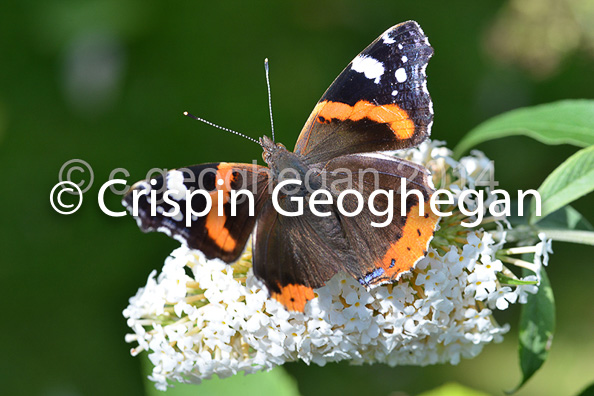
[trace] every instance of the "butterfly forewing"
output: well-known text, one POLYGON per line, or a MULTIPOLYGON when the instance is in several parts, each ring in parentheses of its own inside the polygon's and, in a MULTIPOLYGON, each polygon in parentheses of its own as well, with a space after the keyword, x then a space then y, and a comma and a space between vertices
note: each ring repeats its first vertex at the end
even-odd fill
POLYGON ((262 206, 269 179, 268 168, 254 165, 231 163, 214 163, 193 166, 170 171, 164 176, 137 183, 125 197, 124 204, 132 214, 136 205, 138 212, 136 218, 140 227, 144 232, 155 231, 163 232, 191 248, 201 250, 207 258, 218 258, 228 262, 236 260, 242 252, 255 224, 259 212, 262 206), (250 201, 245 195, 239 195, 235 201, 231 200, 231 190, 248 190, 253 196, 253 212, 249 211, 250 201), (207 210, 207 199, 205 195, 210 197, 211 209, 207 210), (179 207, 179 212, 173 216, 176 203, 179 207), (232 202, 236 208, 236 213, 232 216, 232 202), (166 200, 164 195, 167 191, 172 192, 166 200))
POLYGON ((416 146, 429 136, 433 117, 432 103, 427 89, 425 71, 433 50, 419 25, 411 20, 390 28, 364 50, 348 65, 324 94, 314 109, 301 132, 294 151, 307 158, 310 163, 319 162, 345 154, 402 149, 416 146))

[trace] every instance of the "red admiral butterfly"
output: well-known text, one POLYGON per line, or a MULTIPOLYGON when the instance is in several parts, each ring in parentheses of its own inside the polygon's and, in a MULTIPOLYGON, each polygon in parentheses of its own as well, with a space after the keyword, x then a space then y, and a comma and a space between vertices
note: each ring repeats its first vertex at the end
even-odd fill
MULTIPOLYGON (((423 217, 419 215, 419 197, 413 194, 406 197, 406 216, 402 216, 400 199, 389 201, 385 195, 375 195, 375 208, 379 211, 393 204, 396 215, 387 227, 375 228, 369 224, 376 219, 371 208, 364 207, 356 217, 346 216, 337 210, 336 199, 318 205, 318 212, 326 213, 324 217, 314 214, 306 204, 303 216, 283 216, 275 210, 268 188, 286 180, 285 171, 290 170, 302 180, 307 177, 314 189, 327 189, 333 198, 346 189, 356 189, 367 199, 377 189, 396 190, 405 177, 407 189, 417 189, 427 203, 433 191, 428 180, 429 172, 421 166, 377 152, 410 148, 418 145, 429 136, 433 118, 432 102, 426 87, 425 70, 433 50, 419 25, 412 20, 390 28, 357 56, 334 81, 316 105, 300 134, 293 153, 264 135, 259 141, 268 167, 236 163, 212 163, 171 171, 164 177, 137 183, 124 199, 124 204, 132 212, 135 190, 138 201, 137 223, 143 231, 162 231, 194 249, 201 250, 208 259, 217 258, 229 263, 239 259, 252 232, 253 271, 264 282, 273 297, 290 310, 303 311, 307 301, 314 297, 313 289, 321 287, 340 270, 348 273, 366 287, 395 281, 425 255, 438 220, 426 204, 423 217), (208 208, 205 195, 191 196, 189 206, 196 212, 204 211, 205 215, 186 219, 181 212, 171 218, 172 202, 163 196, 164 187, 178 192, 170 197, 179 203, 188 204, 181 192, 201 189, 211 196, 212 207, 208 208), (250 215, 248 198, 238 204, 234 214, 230 200, 232 190, 248 189, 255 196, 254 213, 250 215), (159 205, 151 216, 151 199, 158 199, 159 205), (146 194, 150 191, 157 191, 152 198, 146 194), (350 183, 342 183, 348 175, 350 183)), ((301 188, 291 194, 281 193, 278 205, 290 213, 298 207, 294 196, 311 199, 311 190, 301 188)), ((345 195, 342 205, 352 213, 360 204, 353 195, 345 195)))

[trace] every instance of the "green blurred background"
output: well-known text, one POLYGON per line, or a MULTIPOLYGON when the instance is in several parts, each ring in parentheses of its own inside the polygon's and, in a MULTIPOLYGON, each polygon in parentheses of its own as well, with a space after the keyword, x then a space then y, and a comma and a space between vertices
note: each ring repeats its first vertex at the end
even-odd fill
MULTIPOLYGON (((269 57, 277 138, 291 148, 313 105, 344 66, 361 50, 388 27, 411 18, 420 22, 436 52, 428 68, 429 86, 435 105, 434 139, 446 140, 452 148, 469 129, 491 116, 513 108, 568 98, 594 98, 594 6, 590 0, 454 1, 349 1, 327 0, 291 2, 120 0, 4 0, 0 6, 0 213, 2 324, 0 343, 0 393, 7 395, 144 395, 141 359, 131 357, 124 336, 127 330, 121 311, 152 269, 158 268, 177 243, 161 234, 141 234, 132 218, 110 218, 100 211, 95 197, 113 169, 121 166, 130 172, 129 182, 143 179, 150 168, 171 168, 209 161, 249 161, 260 158, 260 149, 249 142, 181 116, 184 109, 255 137, 269 132, 269 125, 263 59, 269 57), (62 217, 51 209, 48 197, 63 163, 76 157, 85 160, 94 168, 95 182, 78 213, 62 217)), ((416 394, 451 380, 494 395, 518 383, 516 307, 498 318, 513 325, 503 344, 488 346, 478 358, 452 366, 390 368, 380 365, 357 367, 337 363, 323 368, 294 363, 285 367, 304 395, 351 394, 416 394)), ((594 380, 594 313, 592 309, 593 249, 557 242, 549 273, 557 299, 558 326, 549 361, 518 395, 573 395, 594 380)), ((496 164, 496 177, 505 189, 537 188, 546 175, 577 149, 569 146, 548 147, 524 138, 508 138, 479 146, 496 164)), ((578 201, 575 207, 593 221, 591 196, 578 201)), ((107 207, 119 211, 119 199, 111 195, 107 207)))

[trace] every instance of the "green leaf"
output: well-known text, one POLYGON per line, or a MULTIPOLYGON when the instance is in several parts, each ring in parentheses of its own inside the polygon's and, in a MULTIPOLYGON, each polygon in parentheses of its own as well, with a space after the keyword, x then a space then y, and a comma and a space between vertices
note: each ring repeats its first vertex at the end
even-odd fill
MULTIPOLYGON (((553 292, 544 268, 541 268, 541 282, 537 293, 533 295, 529 295, 527 303, 522 306, 520 319, 519 338, 519 353, 520 365, 522 372, 522 379, 520 383, 512 393, 518 390, 528 381, 547 359, 552 343, 555 325, 555 306, 553 292)), ((532 271, 524 270, 524 275, 532 274, 532 271)))
MULTIPOLYGON (((583 215, 571 206, 567 205, 543 218, 538 223, 539 229, 573 230, 594 231, 594 228, 583 215)), ((524 213, 529 213, 526 209, 524 213)))
POLYGON ((590 396, 594 395, 594 383, 593 383, 588 386, 582 391, 580 392, 578 396, 590 396))
MULTIPOLYGON (((594 145, 579 151, 570 157, 558 167, 547 177, 538 190, 541 198, 542 206, 541 217, 545 217, 549 214, 557 210, 584 195, 594 190, 594 145)), ((533 202, 530 223, 535 223, 539 220, 535 215, 533 202)))
POLYGON ((594 100, 565 100, 546 104, 513 110, 487 120, 470 131, 459 143, 454 151, 454 156, 458 158, 466 151, 480 143, 491 140, 508 136, 523 135, 549 145, 570 144, 581 147, 585 147, 594 144, 594 100))
MULTIPOLYGON (((538 222, 539 228, 562 229, 571 229, 589 231, 594 231, 594 226, 579 212, 570 205, 567 205, 543 218, 538 222)), ((511 216, 507 217, 507 219, 511 225, 515 227, 528 224, 528 214, 530 211, 531 201, 527 200, 524 200, 523 216, 518 216, 518 202, 513 200, 510 205, 511 209, 511 216)))
MULTIPOLYGON (((198 385, 192 384, 184 384, 173 382, 174 387, 170 388, 165 392, 160 391, 156 389, 153 382, 147 379, 145 381, 146 396, 193 396, 198 395, 202 396, 235 395, 264 395, 287 396, 300 396, 295 380, 281 367, 277 367, 268 372, 260 372, 253 374, 246 375, 240 373, 230 377, 222 379, 214 377, 204 381, 198 385)), ((143 371, 147 377, 153 366, 149 360, 145 359, 143 363, 143 371)))

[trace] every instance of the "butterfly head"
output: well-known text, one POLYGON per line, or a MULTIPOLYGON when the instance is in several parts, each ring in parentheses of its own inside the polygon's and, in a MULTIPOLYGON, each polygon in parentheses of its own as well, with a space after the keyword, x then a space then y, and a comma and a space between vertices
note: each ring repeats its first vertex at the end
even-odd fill
POLYGON ((287 150, 283 144, 279 143, 275 143, 272 139, 267 136, 264 136, 259 139, 259 142, 263 149, 263 153, 262 155, 265 162, 270 166, 275 162, 275 158, 282 154, 287 152, 287 150))

